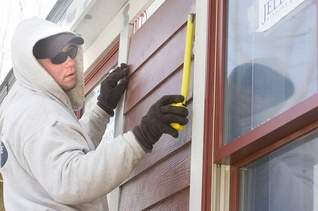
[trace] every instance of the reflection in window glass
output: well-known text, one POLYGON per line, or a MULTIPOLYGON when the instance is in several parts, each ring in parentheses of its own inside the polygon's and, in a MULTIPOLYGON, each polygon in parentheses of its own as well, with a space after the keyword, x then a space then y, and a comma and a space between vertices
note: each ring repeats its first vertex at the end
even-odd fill
MULTIPOLYGON (((85 112, 88 112, 93 109, 97 102, 97 97, 99 94, 100 90, 100 86, 98 86, 93 90, 86 96, 85 103, 85 112)), ((103 137, 106 141, 111 141, 114 137, 114 129, 115 125, 114 122, 115 116, 114 116, 112 117, 111 117, 109 122, 107 125, 107 127, 103 137)), ((116 113, 115 111, 114 113, 116 113)))
POLYGON ((318 130, 287 145, 263 158, 252 163, 240 169, 240 211, 309 211, 318 210, 318 153, 318 130))
MULTIPOLYGON (((316 31, 317 26, 316 1, 312 0, 305 1, 272 26, 265 30, 260 30, 258 18, 261 17, 260 2, 273 2, 275 1, 246 0, 242 1, 228 0, 227 51, 225 90, 225 95, 224 144, 230 143, 233 139, 258 126, 317 92, 318 85, 317 64, 317 35, 316 31)), ((276 1, 279 2, 290 2, 288 1, 276 1)))

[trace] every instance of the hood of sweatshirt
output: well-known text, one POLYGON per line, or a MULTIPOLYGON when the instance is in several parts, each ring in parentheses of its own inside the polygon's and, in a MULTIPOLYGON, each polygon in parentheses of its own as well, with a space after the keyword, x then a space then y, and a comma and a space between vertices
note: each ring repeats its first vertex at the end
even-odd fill
POLYGON ((53 78, 39 63, 33 54, 33 46, 40 40, 56 34, 65 33, 73 33, 56 24, 50 22, 37 17, 34 17, 23 21, 18 25, 13 36, 11 48, 12 54, 13 70, 17 83, 34 91, 41 92, 60 101, 70 109, 75 111, 82 108, 84 101, 84 90, 83 67, 83 59, 82 48, 79 46, 78 52, 75 58, 77 79, 76 86, 72 89, 68 91, 64 91, 53 78))

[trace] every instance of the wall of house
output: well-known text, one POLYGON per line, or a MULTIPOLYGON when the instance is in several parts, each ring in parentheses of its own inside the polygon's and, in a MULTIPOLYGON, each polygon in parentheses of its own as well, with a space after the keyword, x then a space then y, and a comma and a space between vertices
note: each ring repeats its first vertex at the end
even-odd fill
MULTIPOLYGON (((124 109, 124 117, 125 131, 131 130, 134 126, 138 124, 151 105, 161 97, 166 94, 176 94, 180 92, 182 70, 185 42, 186 22, 188 14, 195 12, 195 1, 191 0, 177 1, 179 0, 170 0, 165 2, 137 33, 131 36, 128 58, 128 62, 131 66, 130 80, 127 93, 124 109)), ((119 205, 119 210, 189 210, 190 172, 190 159, 192 123, 190 121, 177 140, 165 134, 154 147, 153 152, 146 155, 133 172, 129 179, 120 186, 121 190, 119 205)), ((191 121, 192 101, 192 92, 188 98, 189 117, 191 121)))

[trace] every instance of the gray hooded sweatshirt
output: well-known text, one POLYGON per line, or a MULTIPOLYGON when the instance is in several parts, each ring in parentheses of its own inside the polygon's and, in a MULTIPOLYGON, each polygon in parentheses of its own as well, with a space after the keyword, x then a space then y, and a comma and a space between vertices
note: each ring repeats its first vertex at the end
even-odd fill
POLYGON ((32 18, 22 22, 17 28, 12 41, 12 53, 14 74, 17 81, 0 107, 1 163, 1 172, 4 182, 4 202, 6 211, 37 210, 82 210, 91 211, 108 210, 106 196, 104 196, 126 179, 136 164, 141 160, 145 153, 134 137, 133 133, 128 132, 112 140, 106 140, 102 139, 109 117, 103 110, 96 106, 91 113, 85 114, 79 122, 74 114, 74 110, 79 109, 83 104, 84 96, 83 85, 82 58, 81 48, 76 58, 77 70, 77 86, 69 92, 65 92, 34 58, 32 51, 33 47, 37 41, 52 35, 68 31, 63 29, 59 26, 38 18, 32 18))

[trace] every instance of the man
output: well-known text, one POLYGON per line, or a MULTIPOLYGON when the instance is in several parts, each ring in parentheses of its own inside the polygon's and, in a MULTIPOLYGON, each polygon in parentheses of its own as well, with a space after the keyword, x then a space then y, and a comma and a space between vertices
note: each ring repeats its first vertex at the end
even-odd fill
POLYGON ((126 179, 131 171, 142 158, 146 152, 150 152, 153 146, 164 132, 177 138, 178 132, 170 126, 171 121, 186 125, 188 112, 185 108, 170 106, 171 103, 180 102, 184 99, 180 96, 165 96, 150 107, 148 112, 133 130, 121 135, 110 141, 102 140, 106 125, 127 85, 128 66, 124 64, 114 70, 101 84, 101 93, 98 98, 98 104, 90 114, 86 114, 78 121, 73 111, 82 108, 84 96, 81 57, 81 46, 83 39, 70 32, 65 31, 55 24, 36 18, 32 18, 21 23, 17 28, 12 41, 12 52, 13 66, 16 82, 3 103, 0 112, 1 146, 1 171, 4 181, 4 199, 6 211, 29 210, 86 210, 91 211, 108 209, 105 195, 126 179))

